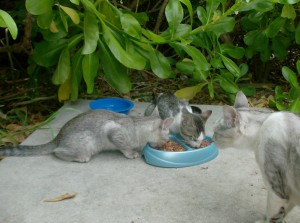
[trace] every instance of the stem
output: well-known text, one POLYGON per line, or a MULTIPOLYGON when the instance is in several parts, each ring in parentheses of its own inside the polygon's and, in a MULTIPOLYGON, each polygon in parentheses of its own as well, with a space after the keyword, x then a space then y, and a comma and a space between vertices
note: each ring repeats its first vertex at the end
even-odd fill
POLYGON ((158 33, 159 31, 160 26, 162 21, 163 16, 167 3, 168 5, 168 0, 164 0, 164 1, 160 9, 157 19, 154 30, 153 31, 154 33, 158 33))
MULTIPOLYGON (((14 66, 11 53, 9 50, 8 52, 7 52, 10 64, 10 66, 13 70, 14 68, 14 66)), ((6 27, 5 32, 6 46, 9 47, 9 39, 8 34, 8 30, 6 27)))

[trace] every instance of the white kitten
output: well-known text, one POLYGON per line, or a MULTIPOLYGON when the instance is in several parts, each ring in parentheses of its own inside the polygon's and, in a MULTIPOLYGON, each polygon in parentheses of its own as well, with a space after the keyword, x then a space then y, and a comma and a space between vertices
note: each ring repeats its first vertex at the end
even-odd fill
POLYGON ((225 105, 223 109, 223 116, 215 127, 214 132, 213 139, 219 148, 231 147, 240 148, 251 148, 255 150, 256 160, 260 167, 265 184, 268 190, 268 199, 267 204, 266 219, 257 222, 278 223, 283 223, 285 217, 292 208, 296 205, 300 205, 300 116, 290 112, 272 112, 266 109, 249 108, 246 96, 241 91, 237 94, 234 107, 225 105))

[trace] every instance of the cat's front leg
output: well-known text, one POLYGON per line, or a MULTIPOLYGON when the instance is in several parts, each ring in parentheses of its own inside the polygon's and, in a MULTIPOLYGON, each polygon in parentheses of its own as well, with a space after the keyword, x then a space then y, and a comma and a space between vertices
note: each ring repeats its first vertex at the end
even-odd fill
POLYGON ((134 159, 139 157, 139 153, 137 151, 133 150, 127 150, 124 149, 120 151, 124 154, 125 157, 130 159, 134 159))
POLYGON ((288 201, 290 200, 283 199, 276 195, 275 192, 270 189, 268 191, 267 205, 266 220, 257 221, 256 223, 285 223, 284 219, 289 211, 295 206, 288 201))

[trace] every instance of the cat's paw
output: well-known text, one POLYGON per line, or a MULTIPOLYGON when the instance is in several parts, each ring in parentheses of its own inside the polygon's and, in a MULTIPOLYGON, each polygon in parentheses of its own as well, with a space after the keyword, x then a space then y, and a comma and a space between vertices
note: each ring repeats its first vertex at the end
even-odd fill
POLYGON ((255 223, 267 223, 267 221, 265 220, 259 220, 257 221, 253 222, 255 223))
POLYGON ((126 158, 133 159, 138 158, 139 157, 139 153, 135 151, 122 151, 122 152, 126 158))

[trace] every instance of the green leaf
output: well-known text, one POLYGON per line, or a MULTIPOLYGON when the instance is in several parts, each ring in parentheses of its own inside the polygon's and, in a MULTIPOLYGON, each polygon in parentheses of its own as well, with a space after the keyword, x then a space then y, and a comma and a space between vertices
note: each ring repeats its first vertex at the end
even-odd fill
POLYGON ((298 45, 300 45, 300 22, 299 22, 295 31, 295 40, 298 45))
POLYGON ((194 98, 196 95, 196 94, 200 92, 205 85, 207 85, 207 82, 205 82, 200 84, 199 84, 195 86, 183 88, 179 90, 177 90, 174 94, 177 98, 182 99, 190 100, 194 98))
POLYGON ((214 17, 218 7, 219 7, 220 3, 219 1, 213 0, 206 0, 206 8, 208 20, 209 21, 214 17))
POLYGON ((65 39, 60 39, 56 41, 44 41, 35 45, 35 47, 33 51, 33 58, 36 63, 41 66, 48 67, 49 67, 56 64, 59 60, 59 56, 62 50, 67 44, 67 40, 65 39))
POLYGON ((271 48, 269 47, 260 52, 260 58, 262 62, 266 62, 270 60, 271 54, 271 48))
POLYGON ((300 0, 278 0, 279 3, 284 4, 295 4, 299 2, 300 0))
POLYGON ((138 12, 138 13, 130 11, 126 11, 126 13, 132 15, 139 23, 140 24, 144 24, 149 21, 149 18, 146 12, 138 12))
POLYGON ((281 101, 276 101, 276 108, 280 111, 288 110, 287 106, 281 101))
POLYGON ((247 73, 249 69, 248 65, 244 63, 240 64, 239 68, 241 72, 240 74, 240 78, 241 77, 247 74, 247 73))
POLYGON ((68 7, 57 4, 66 14, 70 17, 74 24, 79 24, 80 20, 80 18, 76 10, 73 9, 68 7))
POLYGON ((63 24, 66 31, 68 32, 68 23, 66 17, 61 8, 59 8, 59 12, 60 18, 62 22, 62 24, 63 24))
POLYGON ((180 2, 184 4, 187 8, 189 13, 190 21, 191 26, 193 22, 193 10, 192 5, 190 1, 191 0, 179 0, 180 2))
POLYGON ((209 82, 208 83, 208 87, 210 98, 214 98, 214 91, 213 82, 211 81, 209 82))
POLYGON ((161 78, 167 78, 172 76, 171 67, 169 62, 165 56, 161 53, 158 51, 154 49, 152 49, 149 53, 150 64, 151 68, 155 75, 156 75, 161 78))
POLYGON ((79 5, 80 1, 81 0, 71 0, 69 1, 76 5, 79 5))
POLYGON ((82 53, 85 54, 90 54, 92 53, 96 50, 97 46, 97 42, 99 38, 99 29, 96 17, 95 16, 95 15, 88 10, 85 10, 84 17, 84 45, 82 53))
POLYGON ((142 32, 141 26, 140 25, 138 21, 132 15, 128 14, 122 14, 120 18, 122 26, 122 27, 127 34, 133 37, 140 39, 142 32))
POLYGON ((183 49, 188 55, 192 57, 193 61, 196 66, 200 70, 208 71, 210 67, 210 65, 207 61, 205 57, 201 52, 201 51, 194 47, 193 46, 185 45, 181 43, 175 43, 173 44, 183 49))
POLYGON ((81 49, 76 52, 75 56, 72 57, 71 62, 72 66, 71 81, 71 99, 72 101, 76 101, 78 98, 78 94, 79 88, 82 78, 83 74, 82 67, 82 60, 83 58, 82 49, 81 49))
POLYGON ((187 38, 190 32, 192 27, 190 25, 186 24, 179 24, 176 30, 177 31, 173 33, 173 30, 170 29, 170 27, 160 35, 162 36, 160 37, 164 37, 162 38, 170 40, 175 39, 182 39, 187 38))
POLYGON ((161 36, 156 34, 149 30, 143 29, 142 30, 142 34, 152 41, 152 42, 160 44, 158 43, 165 43, 166 41, 166 39, 161 36))
POLYGON ((70 50, 76 46, 83 38, 83 34, 81 33, 74 35, 68 40, 68 47, 70 50))
POLYGON ((240 69, 239 68, 234 61, 233 61, 229 58, 221 54, 220 55, 225 66, 230 72, 231 73, 236 77, 239 77, 241 73, 240 69))
POLYGON ((96 52, 92 52, 94 53, 84 55, 82 61, 82 65, 83 75, 85 82, 87 86, 87 93, 89 94, 93 93, 94 87, 94 80, 97 74, 98 69, 99 65, 99 60, 98 56, 96 52))
POLYGON ((275 89, 274 93, 275 91, 275 97, 276 101, 281 101, 286 98, 284 96, 283 93, 283 92, 280 86, 276 86, 275 89))
POLYGON ((44 29, 48 29, 50 26, 51 22, 53 19, 53 11, 51 10, 43 14, 37 16, 37 23, 40 28, 44 29))
POLYGON ((300 89, 299 83, 298 83, 296 74, 288 67, 287 66, 283 66, 282 69, 282 73, 284 77, 291 85, 297 89, 300 89))
POLYGON ((240 8, 239 12, 240 11, 246 11, 255 10, 259 12, 266 12, 272 10, 274 7, 274 3, 264 0, 250 0, 252 1, 248 1, 248 2, 244 7, 240 8))
POLYGON ((296 68, 297 70, 299 76, 300 74, 300 59, 298 59, 296 63, 296 68))
POLYGON ((255 30, 248 32, 244 37, 244 41, 248 46, 252 46, 256 51, 261 52, 268 48, 268 42, 269 42, 268 38, 264 32, 260 30, 255 30))
POLYGON ((52 82, 56 85, 62 84, 66 81, 70 74, 71 69, 70 62, 70 53, 68 47, 64 47, 66 48, 61 52, 58 63, 57 67, 52 78, 52 82))
POLYGON ((224 68, 224 66, 221 58, 219 57, 213 57, 210 61, 210 63, 214 68, 219 69, 224 68))
POLYGON ((224 34, 222 33, 227 33, 232 31, 235 25, 235 19, 232 17, 225 17, 223 18, 218 20, 210 25, 206 28, 206 31, 211 31, 217 33, 217 35, 224 34))
POLYGON ((169 0, 167 5, 165 9, 165 12, 166 18, 168 22, 171 34, 171 35, 175 34, 177 28, 183 19, 184 13, 183 14, 183 9, 181 3, 177 0, 169 0))
POLYGON ((299 114, 300 114, 300 98, 298 98, 294 100, 289 107, 289 111, 299 114))
POLYGON ((285 59, 287 55, 288 51, 289 46, 290 48, 290 43, 291 43, 290 39, 284 36, 277 36, 272 39, 272 48, 276 57, 281 60, 285 59))
POLYGON ((205 71, 200 69, 197 67, 195 67, 195 69, 193 73, 193 77, 196 81, 200 82, 206 80, 209 74, 209 71, 205 71))
POLYGON ((242 87, 241 88, 240 90, 242 90, 244 94, 248 97, 252 96, 256 94, 256 88, 253 86, 249 86, 251 85, 242 87))
POLYGON ((294 8, 293 5, 287 4, 285 4, 282 9, 281 17, 290 19, 294 20, 296 17, 296 13, 294 8))
POLYGON ((291 100, 295 100, 299 98, 300 98, 300 88, 298 88, 298 89, 292 86, 289 91, 288 94, 288 98, 291 100))
POLYGON ((266 32, 267 37, 272 38, 276 36, 285 23, 286 21, 286 19, 281 17, 279 17, 277 18, 271 22, 271 24, 267 27, 266 32))
POLYGON ((202 23, 203 25, 206 24, 207 24, 208 20, 207 14, 205 9, 201 6, 199 6, 198 8, 197 6, 196 12, 199 19, 202 23))
POLYGON ((232 57, 236 59, 240 59, 244 56, 245 52, 245 51, 243 47, 238 47, 233 45, 225 44, 221 44, 221 51, 223 55, 225 53, 232 57))
POLYGON ((100 52, 101 52, 106 56, 101 56, 100 58, 104 73, 105 79, 111 86, 119 92, 122 93, 128 93, 131 89, 131 84, 127 71, 126 67, 123 65, 117 60, 115 58, 111 53, 108 48, 108 47, 103 41, 99 40, 99 44, 100 52))
POLYGON ((221 87, 224 91, 232 94, 236 94, 239 90, 238 86, 231 80, 222 76, 220 76, 218 77, 219 83, 221 87))
POLYGON ((244 31, 248 32, 259 28, 259 22, 255 22, 250 19, 250 16, 245 16, 241 18, 241 25, 244 31))
MULTIPOLYGON (((127 67, 133 69, 140 70, 144 69, 144 68, 146 64, 146 60, 141 57, 137 52, 129 54, 125 51, 121 45, 114 36, 108 27, 102 22, 101 25, 102 25, 103 37, 104 38, 106 43, 111 51, 118 61, 127 67)), ((122 39, 124 38, 123 36, 122 39)))
MULTIPOLYGON (((53 32, 49 29, 42 29, 40 30, 43 36, 44 40, 49 41, 55 41, 63 38, 67 36, 68 34, 64 27, 63 26, 62 22, 59 20, 57 24, 56 23, 57 32, 53 32)), ((52 21, 51 19, 50 23, 52 21)))
POLYGON ((61 103, 61 101, 65 101, 69 99, 70 98, 71 88, 71 79, 69 75, 67 79, 63 84, 60 85, 58 92, 58 99, 61 103))
POLYGON ((51 10, 52 10, 53 2, 55 1, 51 0, 26 0, 25 4, 27 11, 34 15, 40 15, 45 13, 51 10))
POLYGON ((201 32, 203 33, 199 33, 196 37, 196 35, 190 37, 192 40, 192 42, 195 46, 206 49, 206 50, 211 51, 213 48, 213 44, 215 44, 216 43, 212 43, 212 35, 208 33, 204 32, 201 32))
POLYGON ((17 38, 18 33, 18 29, 16 24, 14 20, 7 12, 0 9, 0 18, 1 20, 2 18, 0 26, 5 28, 7 27, 11 35, 14 40, 17 38))
POLYGON ((181 72, 185 74, 192 74, 194 72, 195 68, 195 66, 192 60, 188 59, 186 59, 181 62, 177 62, 176 65, 176 69, 177 69, 181 72))

